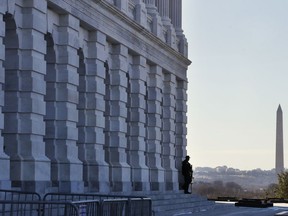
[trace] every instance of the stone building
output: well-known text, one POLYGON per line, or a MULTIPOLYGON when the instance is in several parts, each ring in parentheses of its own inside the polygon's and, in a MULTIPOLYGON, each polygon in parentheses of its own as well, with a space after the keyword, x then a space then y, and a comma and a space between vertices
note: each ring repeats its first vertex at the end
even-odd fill
POLYGON ((180 173, 178 168, 186 154, 187 68, 191 62, 187 59, 187 42, 183 33, 181 23, 181 0, 0 0, 0 7, 0 148, 0 188, 17 188, 42 192, 58 191, 67 192, 160 191, 179 190, 180 173))

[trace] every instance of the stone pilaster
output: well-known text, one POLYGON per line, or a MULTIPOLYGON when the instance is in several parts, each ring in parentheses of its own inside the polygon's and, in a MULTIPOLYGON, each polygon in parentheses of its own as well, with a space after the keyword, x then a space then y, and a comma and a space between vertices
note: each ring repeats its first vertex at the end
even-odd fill
POLYGON ((5 73, 4 65, 5 57, 5 48, 3 42, 3 41, 5 34, 5 24, 3 20, 4 12, 5 14, 4 7, 4 2, 0 3, 0 56, 0 165, 1 169, 0 176, 0 189, 4 189, 10 188, 10 163, 9 158, 4 152, 4 140, 2 134, 2 133, 4 129, 4 114, 2 113, 2 109, 4 105, 4 95, 5 73))
POLYGON ((77 71, 79 63, 79 58, 77 52, 79 47, 78 40, 79 20, 70 15, 62 15, 59 20, 60 24, 57 32, 53 33, 53 37, 55 42, 56 62, 55 67, 55 71, 47 71, 46 79, 47 81, 46 110, 46 135, 45 139, 46 143, 46 152, 52 162, 51 171, 53 186, 57 186, 61 192, 83 192, 83 169, 81 161, 78 158, 78 149, 76 145, 78 138, 77 121, 78 123, 78 114, 77 107, 79 94, 77 90, 79 83, 79 77, 77 71))
POLYGON ((106 36, 102 33, 98 31, 93 31, 89 33, 87 45, 88 49, 87 57, 80 62, 79 69, 79 102, 78 106, 79 112, 79 120, 78 125, 79 137, 78 141, 79 151, 79 157, 84 166, 83 174, 85 183, 89 191, 109 192, 109 169, 108 165, 105 161, 105 154, 104 150, 105 138, 104 134, 105 124, 104 111, 105 113, 105 102, 104 98, 105 94, 105 83, 104 85, 105 73, 104 63, 105 61, 105 50, 106 36))
POLYGON ((44 80, 44 76, 46 72, 44 57, 46 50, 44 35, 46 31, 46 24, 47 1, 32 1, 19 1, 17 10, 20 12, 16 18, 16 23, 12 16, 5 17, 6 27, 6 34, 4 42, 6 50, 5 59, 5 104, 3 109, 5 118, 3 135, 4 135, 5 150, 10 157, 11 161, 10 166, 12 185, 14 187, 20 187, 25 190, 44 192, 50 181, 50 162, 45 155, 45 143, 42 141, 45 133, 45 126, 44 122, 45 108, 44 98, 46 85, 44 80))
POLYGON ((127 81, 128 63, 127 59, 128 53, 128 49, 123 45, 120 44, 116 45, 112 45, 111 56, 111 64, 106 66, 107 74, 106 89, 106 121, 105 138, 106 142, 106 160, 110 166, 110 183, 113 191, 131 191, 131 172, 130 167, 127 162, 127 155, 126 151, 127 147, 127 125, 126 121, 127 115, 127 81))
POLYGON ((148 73, 147 90, 147 111, 146 135, 147 151, 146 155, 147 165, 149 169, 150 174, 150 178, 151 190, 160 191, 164 191, 164 170, 162 166, 161 157, 162 148, 161 143, 162 138, 161 134, 162 126, 162 110, 161 106, 162 100, 162 90, 163 86, 162 79, 162 69, 158 66, 151 66, 148 73))
POLYGON ((163 165, 165 173, 165 178, 166 190, 178 190, 178 172, 175 167, 175 112, 176 102, 175 98, 176 92, 176 77, 172 74, 164 73, 163 99, 163 103, 162 110, 163 108, 162 125, 162 155, 163 165))
POLYGON ((182 189, 181 187, 184 181, 183 177, 181 172, 182 162, 187 154, 186 148, 187 146, 187 138, 186 140, 187 130, 186 126, 187 122, 187 114, 186 116, 187 110, 187 81, 181 80, 177 80, 176 83, 176 122, 176 135, 175 133, 176 139, 176 159, 175 157, 176 163, 176 168, 178 171, 178 176, 180 184, 180 189, 182 189))
POLYGON ((186 39, 182 29, 182 0, 170 0, 170 15, 171 21, 174 27, 176 34, 177 37, 176 44, 178 51, 187 57, 188 55, 188 48, 187 39, 186 39))
POLYGON ((169 16, 174 27, 176 32, 177 36, 183 34, 182 25, 182 0, 169 0, 170 2, 169 1, 170 12, 170 16, 169 16))
POLYGON ((146 90, 145 82, 147 78, 147 74, 145 66, 146 64, 146 59, 141 56, 133 56, 133 60, 131 67, 131 71, 129 71, 129 81, 130 91, 128 96, 129 104, 128 113, 129 117, 128 128, 128 139, 129 147, 128 145, 129 152, 128 157, 130 166, 131 166, 133 190, 138 191, 145 191, 150 190, 149 177, 149 171, 146 165, 145 153, 146 151, 146 142, 145 144, 146 132, 145 128, 146 120, 145 110, 146 108, 146 104, 145 100, 146 90))

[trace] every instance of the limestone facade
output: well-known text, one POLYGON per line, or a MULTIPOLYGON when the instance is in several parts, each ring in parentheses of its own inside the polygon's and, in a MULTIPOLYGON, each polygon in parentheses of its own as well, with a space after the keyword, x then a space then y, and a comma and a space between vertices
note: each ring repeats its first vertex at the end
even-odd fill
POLYGON ((181 160, 186 156, 187 68, 191 62, 187 59, 187 42, 181 26, 181 0, 2 0, 0 4, 0 162, 0 188, 18 188, 36 191, 41 193, 54 191, 67 192, 114 192, 179 190, 181 160))

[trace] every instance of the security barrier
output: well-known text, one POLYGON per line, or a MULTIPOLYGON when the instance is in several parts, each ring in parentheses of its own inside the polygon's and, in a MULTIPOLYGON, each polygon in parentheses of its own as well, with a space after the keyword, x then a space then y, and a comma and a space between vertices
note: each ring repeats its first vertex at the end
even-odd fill
POLYGON ((152 203, 150 198, 134 196, 116 195, 93 194, 65 193, 49 193, 44 195, 43 200, 39 194, 32 192, 28 192, 8 190, 0 190, 0 216, 49 216, 102 216, 152 216, 152 203))
POLYGON ((37 193, 33 192, 27 192, 12 190, 6 190, 0 189, 0 200, 12 200, 17 201, 15 200, 21 201, 19 200, 23 201, 27 200, 28 201, 33 201, 31 200, 39 201, 41 200, 41 196, 37 193))
POLYGON ((100 201, 104 200, 105 199, 120 199, 139 198, 144 198, 140 196, 118 195, 108 194, 87 193, 48 193, 44 195, 43 200, 64 201, 69 201, 74 200, 72 201, 83 200, 92 200, 96 199, 100 201))
POLYGON ((112 216, 110 215, 117 216, 124 216, 128 215, 130 216, 129 211, 128 205, 129 205, 128 199, 104 199, 101 204, 101 216, 112 216))
POLYGON ((129 204, 129 216, 139 215, 140 216, 151 216, 152 214, 152 202, 150 198, 131 198, 129 204))
POLYGON ((108 205, 113 211, 116 216, 115 209, 119 209, 117 215, 134 216, 148 216, 152 215, 152 202, 150 198, 142 197, 138 196, 116 195, 98 194, 88 193, 84 194, 74 193, 48 193, 44 196, 43 200, 64 201, 86 200, 88 199, 95 200, 99 200, 101 205, 101 211, 100 215, 110 215, 105 213, 110 211, 106 209, 108 205), (123 213, 124 211, 125 208, 125 214, 123 213))
POLYGON ((64 202, 42 201, 30 201, 24 200, 26 201, 4 200, 0 200, 0 215, 3 216, 95 216, 99 215, 100 207, 99 201, 88 201, 68 202, 64 202))

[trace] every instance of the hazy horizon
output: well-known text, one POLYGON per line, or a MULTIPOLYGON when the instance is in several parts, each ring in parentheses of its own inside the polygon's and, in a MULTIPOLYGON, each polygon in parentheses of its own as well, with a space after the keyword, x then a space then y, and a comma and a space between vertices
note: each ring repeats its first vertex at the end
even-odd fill
MULTIPOLYGON (((197 168, 209 168, 216 169, 218 167, 222 167, 226 166, 227 168, 231 168, 237 170, 244 171, 248 171, 260 169, 263 171, 270 171, 275 170, 275 168, 267 169, 263 169, 259 167, 257 168, 245 169, 241 169, 236 167, 232 167, 225 165, 220 165, 216 166, 212 166, 214 167, 206 166, 193 166, 193 170, 195 170, 197 168)), ((287 170, 287 168, 283 168, 286 170, 287 170)))
POLYGON ((281 104, 283 115, 284 149, 284 166, 288 165, 285 154, 285 147, 288 134, 288 116, 288 83, 288 24, 288 1, 282 0, 232 0, 183 0, 183 29, 189 44, 189 58, 192 62, 188 70, 188 115, 187 134, 188 144, 187 149, 194 167, 213 167, 225 164, 230 167, 245 170, 258 169, 269 170, 275 168, 276 120, 276 112, 279 104, 281 104))

